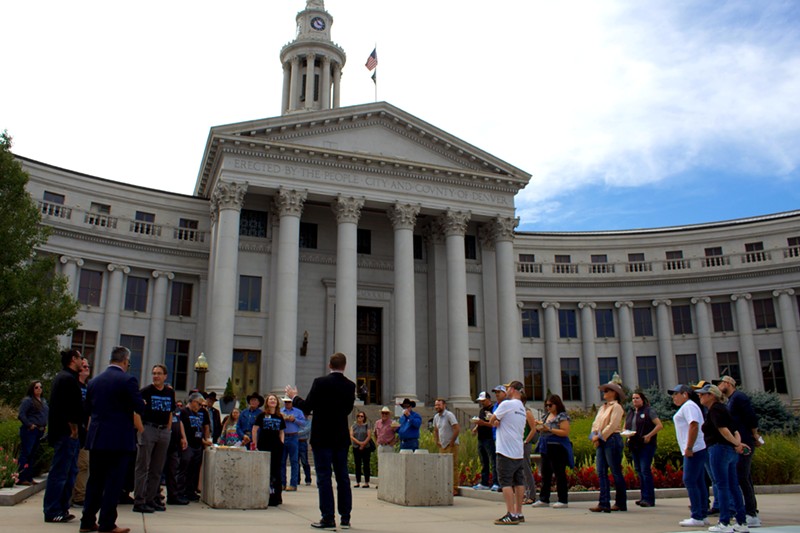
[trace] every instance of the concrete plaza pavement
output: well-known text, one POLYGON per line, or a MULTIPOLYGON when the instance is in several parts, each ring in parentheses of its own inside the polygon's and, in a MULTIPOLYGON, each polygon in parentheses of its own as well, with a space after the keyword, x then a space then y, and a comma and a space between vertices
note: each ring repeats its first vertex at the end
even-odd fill
MULTIPOLYGON (((198 533, 235 531, 239 533, 261 533, 266 529, 283 533, 310 532, 310 523, 319 519, 317 491, 315 487, 301 486, 297 492, 283 493, 284 505, 266 510, 215 510, 202 503, 193 503, 187 506, 170 506, 167 512, 148 514, 132 513, 130 505, 120 505, 118 526, 131 528, 132 533, 198 533)), ((507 528, 493 525, 493 520, 506 512, 500 494, 475 493, 470 489, 460 489, 464 496, 454 498, 454 505, 439 507, 405 507, 379 501, 374 487, 370 489, 353 488, 354 506, 352 516, 352 530, 357 531, 409 533, 452 532, 467 533, 507 528)), ((642 509, 632 504, 628 512, 605 514, 590 513, 589 509, 597 502, 587 500, 588 494, 582 494, 584 501, 571 501, 569 509, 536 508, 524 507, 526 522, 511 528, 562 531, 650 532, 654 533, 704 531, 679 527, 678 521, 688 516, 688 499, 684 497, 658 499, 655 508, 642 509)), ((45 533, 78 532, 78 519, 68 524, 44 524, 42 512, 43 491, 12 507, 0 507, 0 532, 45 533)), ((800 498, 797 493, 758 494, 760 509, 764 527, 752 531, 768 533, 800 533, 800 498)), ((72 511, 79 517, 80 508, 72 511)))

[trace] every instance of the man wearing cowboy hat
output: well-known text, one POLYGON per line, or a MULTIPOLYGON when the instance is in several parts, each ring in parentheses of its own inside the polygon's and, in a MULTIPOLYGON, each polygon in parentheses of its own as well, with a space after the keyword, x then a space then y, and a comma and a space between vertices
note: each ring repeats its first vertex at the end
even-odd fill
POLYGON ((237 433, 242 440, 242 444, 246 447, 250 441, 250 435, 256 418, 260 413, 264 403, 264 398, 255 391, 246 397, 249 407, 241 412, 237 424, 237 433))
POLYGON ((416 450, 419 446, 419 432, 422 422, 421 416, 412 409, 417 406, 415 401, 406 398, 398 405, 404 408, 403 414, 400 417, 400 426, 398 430, 398 435, 400 439, 400 449, 416 450))

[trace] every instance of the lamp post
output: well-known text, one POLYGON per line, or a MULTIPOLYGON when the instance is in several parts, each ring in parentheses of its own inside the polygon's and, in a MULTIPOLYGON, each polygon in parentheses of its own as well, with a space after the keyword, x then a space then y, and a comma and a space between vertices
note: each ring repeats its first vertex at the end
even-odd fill
POLYGON ((205 376, 208 371, 208 363, 206 358, 203 352, 201 352, 196 361, 194 365, 194 370, 197 374, 196 385, 198 390, 203 391, 205 390, 205 376))

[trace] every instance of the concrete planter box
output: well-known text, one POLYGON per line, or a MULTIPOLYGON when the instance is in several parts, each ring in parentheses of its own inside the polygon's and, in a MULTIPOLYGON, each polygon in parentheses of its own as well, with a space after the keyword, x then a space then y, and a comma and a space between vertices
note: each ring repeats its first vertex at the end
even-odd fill
POLYGON ((202 497, 204 502, 213 508, 226 509, 264 509, 268 508, 270 468, 270 452, 248 451, 243 448, 235 448, 213 447, 204 451, 202 497))
POLYGON ((406 454, 380 453, 378 457, 381 482, 378 489, 378 499, 391 503, 407 506, 436 506, 453 505, 453 459, 451 454, 406 454))

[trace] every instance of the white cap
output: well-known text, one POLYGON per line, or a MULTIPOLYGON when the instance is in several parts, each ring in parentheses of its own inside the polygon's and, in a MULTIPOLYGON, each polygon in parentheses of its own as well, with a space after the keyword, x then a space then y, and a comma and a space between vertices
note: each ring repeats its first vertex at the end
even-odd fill
POLYGON ((485 391, 482 391, 477 398, 476 401, 483 401, 487 399, 488 399, 487 394, 485 391))

